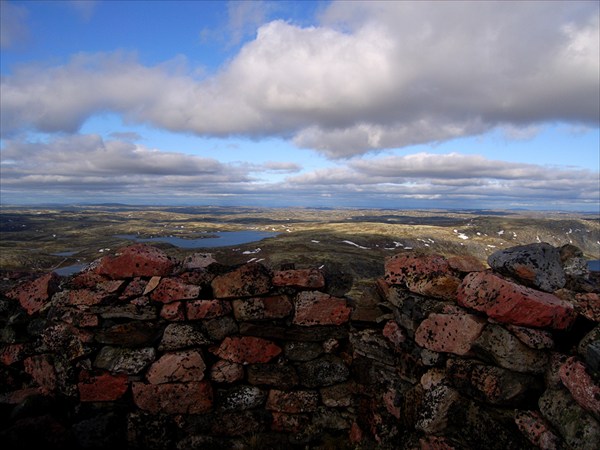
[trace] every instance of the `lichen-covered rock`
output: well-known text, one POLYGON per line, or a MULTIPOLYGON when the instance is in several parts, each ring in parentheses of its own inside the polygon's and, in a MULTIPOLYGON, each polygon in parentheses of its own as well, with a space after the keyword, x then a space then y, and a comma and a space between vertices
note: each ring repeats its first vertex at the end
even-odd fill
POLYGON ((385 262, 385 281, 390 284, 396 284, 405 286, 412 292, 441 299, 454 300, 456 296, 456 292, 461 280, 456 276, 447 259, 439 255, 424 255, 412 253, 403 253, 387 258, 385 262))
POLYGON ((211 410, 213 403, 213 392, 210 383, 206 381, 201 381, 197 382, 156 384, 147 384, 140 382, 134 382, 132 386, 133 398, 135 403, 140 409, 155 414, 163 413, 166 414, 202 414, 211 410))
POLYGON ((295 312, 292 323, 305 326, 324 325, 339 325, 348 322, 352 310, 348 305, 346 300, 342 298, 338 298, 316 291, 305 291, 299 293, 295 300, 295 312))
POLYGON ((540 398, 538 404, 543 417, 549 421, 560 433, 568 445, 573 448, 585 450, 597 450, 597 446, 600 441, 600 424, 589 414, 582 408, 577 403, 565 389, 552 390, 548 389, 540 398))
POLYGON ((231 305, 229 301, 219 300, 195 300, 186 302, 186 311, 188 320, 196 320, 209 319, 226 315, 231 312, 231 305))
POLYGON ((120 279, 138 277, 166 276, 170 275, 176 263, 168 257, 166 253, 159 249, 146 244, 136 244, 119 250, 119 252, 113 256, 107 256, 102 259, 94 271, 100 275, 106 276, 112 279, 120 279))
POLYGON ((179 300, 188 300, 197 298, 200 292, 200 287, 198 286, 187 284, 180 279, 163 277, 157 287, 153 289, 150 295, 151 299, 158 302, 169 303, 179 300))
POLYGON ((317 392, 313 391, 291 391, 289 392, 273 389, 269 391, 266 405, 266 409, 274 411, 294 414, 299 413, 313 412, 317 409, 319 397, 317 392))
POLYGON ((128 376, 123 373, 112 374, 108 372, 102 371, 95 373, 84 370, 79 374, 79 381, 77 385, 79 393, 79 399, 83 402, 97 402, 114 401, 120 398, 127 392, 129 385, 128 376))
POLYGON ((165 329, 158 350, 161 351, 169 351, 208 344, 212 341, 206 337, 203 332, 193 325, 184 323, 180 324, 168 324, 165 329))
POLYGON ((261 406, 265 403, 267 396, 266 392, 256 386, 240 385, 219 392, 218 396, 220 408, 224 410, 244 410, 256 408, 261 406))
POLYGON ((482 354, 482 356, 489 358, 501 367, 518 372, 539 373, 543 373, 548 363, 548 356, 545 352, 533 349, 527 346, 502 326, 489 324, 484 330, 476 341, 475 346, 476 350, 482 354))
POLYGON ((47 305, 49 300, 52 296, 58 290, 59 278, 57 274, 53 272, 42 276, 34 280, 20 284, 5 294, 8 298, 19 301, 22 308, 30 315, 37 313, 47 305))
POLYGON ((260 264, 254 263, 250 263, 241 266, 227 273, 218 276, 213 279, 211 284, 215 298, 225 298, 248 297, 258 296, 267 293, 271 287, 271 276, 265 267, 260 264))
POLYGON ((547 243, 534 243, 531 244, 513 247, 495 252, 488 257, 488 263, 492 269, 515 279, 527 285, 548 292, 552 292, 565 286, 566 277, 562 267, 560 253, 558 249, 547 243))
POLYGON ((441 314, 431 313, 428 318, 424 320, 416 331, 415 336, 415 342, 419 345, 433 351, 452 353, 459 355, 465 355, 469 353, 473 344, 481 334, 485 326, 485 321, 478 317, 468 314, 441 314))
POLYGON ((247 379, 250 384, 260 386, 271 386, 280 389, 290 389, 299 385, 299 378, 297 372, 293 366, 285 364, 274 364, 255 364, 247 366, 247 379))
POLYGON ((117 324, 105 329, 101 329, 94 333, 94 337, 95 341, 102 344, 123 346, 128 347, 141 347, 150 345, 155 342, 160 335, 160 330, 156 325, 148 322, 135 321, 132 321, 121 324, 117 324))
POLYGON ((600 419, 600 385, 596 383, 587 371, 586 365, 572 356, 562 365, 559 372, 561 380, 578 404, 586 410, 594 415, 598 419, 600 419))
POLYGON ((347 380, 349 376, 349 370, 341 358, 331 355, 326 355, 320 358, 300 364, 297 369, 301 384, 307 387, 311 388, 331 385, 343 382, 347 380))
POLYGON ((214 354, 223 359, 242 364, 247 364, 264 363, 268 362, 281 353, 282 349, 272 342, 262 338, 247 336, 241 337, 226 337, 222 342, 219 347, 213 350, 214 354))
POLYGON ((287 296, 281 295, 279 296, 271 296, 234 300, 232 305, 235 318, 239 321, 266 320, 284 318, 290 315, 294 307, 287 296))
POLYGON ((244 369, 242 365, 234 362, 223 360, 218 360, 212 365, 210 374, 211 380, 217 383, 233 383, 240 380, 244 378, 244 369))
POLYGON ((517 411, 515 414, 515 422, 519 429, 528 439, 531 443, 541 449, 548 450, 560 450, 564 445, 561 439, 555 434, 551 427, 538 411, 517 411))
POLYGON ((94 366, 101 369, 105 369, 113 373, 117 373, 122 372, 131 375, 139 374, 155 360, 156 350, 152 347, 148 347, 137 349, 121 348, 117 347, 105 346, 99 352, 94 362, 94 366))
POLYGON ((462 306, 480 311, 499 322, 532 327, 549 327, 557 329, 566 329, 574 322, 576 315, 572 305, 551 294, 525 287, 488 272, 474 272, 467 275, 458 289, 457 301, 462 306))
POLYGON ((146 374, 146 378, 150 384, 157 384, 183 382, 198 381, 204 380, 204 373, 206 369, 206 365, 200 352, 196 350, 184 350, 179 352, 167 353, 163 355, 151 365, 146 374))
POLYGON ((296 269, 292 270, 287 270, 275 271, 273 275, 273 286, 289 286, 308 289, 322 289, 325 285, 325 279, 322 272, 317 269, 296 269))

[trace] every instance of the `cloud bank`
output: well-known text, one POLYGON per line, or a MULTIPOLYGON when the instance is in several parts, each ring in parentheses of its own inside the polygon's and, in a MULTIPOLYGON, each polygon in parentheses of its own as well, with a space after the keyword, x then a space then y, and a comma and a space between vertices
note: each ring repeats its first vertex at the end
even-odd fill
POLYGON ((491 160, 482 156, 453 153, 445 155, 425 153, 351 160, 344 165, 303 173, 300 165, 291 162, 241 163, 222 163, 214 159, 155 150, 124 140, 105 140, 97 135, 73 135, 53 138, 47 142, 29 142, 18 139, 6 141, 1 164, 3 191, 9 198, 40 195, 75 200, 114 201, 155 202, 191 201, 228 196, 237 204, 244 198, 267 199, 269 205, 292 206, 316 206, 323 204, 338 206, 356 206, 361 200, 368 207, 400 207, 410 202, 433 200, 441 207, 506 207, 518 205, 589 209, 600 202, 597 172, 491 160), (286 174, 284 181, 268 181, 268 174, 286 174))
POLYGON ((175 132, 188 132, 203 136, 245 136, 254 138, 277 136, 292 140, 298 146, 313 149, 332 159, 345 158, 382 149, 437 142, 480 134, 499 126, 530 129, 537 124, 559 122, 596 126, 600 119, 599 6, 597 2, 530 2, 335 2, 323 13, 319 27, 300 27, 284 21, 273 21, 259 27, 255 39, 245 44, 228 64, 207 78, 198 79, 191 70, 169 62, 158 66, 143 66, 134 56, 118 53, 76 55, 62 65, 47 67, 23 65, 1 80, 1 128, 5 138, 24 130, 75 133, 90 116, 112 111, 135 123, 144 123, 175 132))

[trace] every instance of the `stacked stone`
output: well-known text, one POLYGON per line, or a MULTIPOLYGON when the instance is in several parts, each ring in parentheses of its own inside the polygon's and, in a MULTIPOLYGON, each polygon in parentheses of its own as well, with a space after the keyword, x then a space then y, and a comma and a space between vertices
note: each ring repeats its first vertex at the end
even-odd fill
POLYGON ((371 414, 387 424, 388 430, 401 423, 398 434, 404 433, 403 442, 422 448, 492 448, 596 449, 600 440, 600 313, 599 287, 591 282, 585 271, 574 274, 568 267, 583 267, 580 253, 568 248, 560 249, 541 243, 496 252, 487 260, 491 269, 480 268, 470 260, 404 253, 387 259, 385 277, 380 286, 395 315, 386 325, 383 332, 397 360, 408 359, 410 364, 396 364, 401 384, 391 378, 381 386, 376 404, 386 404, 388 414, 386 418, 374 408, 371 414), (577 286, 583 292, 576 292, 566 287, 577 286))
POLYGON ((405 251, 385 260, 385 277, 365 289, 362 298, 344 298, 344 280, 328 277, 316 269, 269 270, 257 263, 225 268, 198 254, 179 263, 152 246, 135 245, 108 256, 83 273, 65 279, 51 273, 18 285, 0 296, 0 442, 3 448, 26 448, 43 443, 44 448, 296 448, 417 449, 596 448, 600 438, 600 288, 587 271, 580 251, 570 245, 557 249, 544 243, 498 251, 488 259, 489 269, 470 257, 449 258, 405 251))
POLYGON ((4 324, 0 354, 2 425, 0 440, 4 449, 43 443, 51 448, 225 448, 273 448, 347 439, 355 416, 352 410, 348 344, 350 309, 347 298, 327 294, 323 273, 313 269, 294 269, 271 272, 258 263, 229 268, 201 263, 202 258, 191 258, 180 264, 155 247, 135 244, 101 260, 94 268, 64 280, 51 273, 10 290, 2 302, 4 324))

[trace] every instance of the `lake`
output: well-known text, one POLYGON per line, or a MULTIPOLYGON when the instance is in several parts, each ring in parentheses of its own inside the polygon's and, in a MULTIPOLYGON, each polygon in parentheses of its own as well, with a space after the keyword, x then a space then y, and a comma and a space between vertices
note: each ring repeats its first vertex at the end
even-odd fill
POLYGON ((131 240, 138 242, 157 242, 168 243, 177 247, 189 249, 200 248, 212 248, 230 246, 244 244, 259 241, 268 238, 277 236, 279 233, 275 232, 248 230, 242 231, 220 232, 211 232, 208 237, 195 239, 183 238, 172 236, 145 238, 141 238, 134 234, 117 235, 114 237, 131 240))
POLYGON ((589 260, 588 263, 588 269, 591 271, 600 272, 600 260, 589 260))

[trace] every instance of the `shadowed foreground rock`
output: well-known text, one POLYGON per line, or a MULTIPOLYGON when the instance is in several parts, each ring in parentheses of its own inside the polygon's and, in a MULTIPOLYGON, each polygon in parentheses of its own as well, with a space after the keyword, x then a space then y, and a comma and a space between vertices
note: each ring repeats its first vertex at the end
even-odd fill
POLYGON ((600 290, 583 266, 579 249, 534 244, 501 251, 491 257, 489 270, 471 257, 446 257, 404 251, 387 259, 385 277, 376 281, 359 303, 336 292, 336 281, 311 268, 274 271, 255 263, 225 269, 201 254, 177 262, 157 248, 141 244, 125 248, 85 272, 65 279, 51 273, 15 286, 0 295, 0 444, 1 448, 88 449, 120 448, 145 449, 345 448, 350 449, 594 449, 600 441, 600 290))

